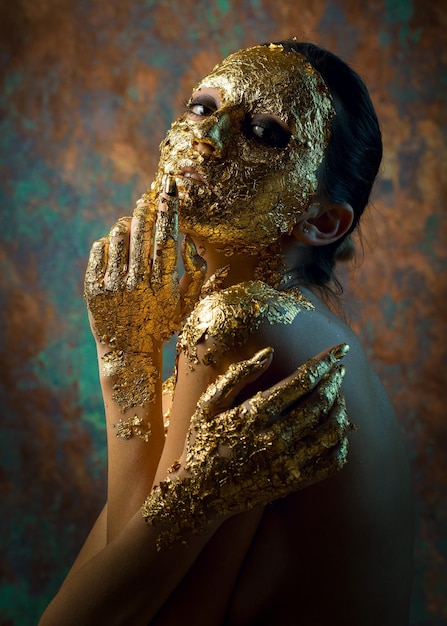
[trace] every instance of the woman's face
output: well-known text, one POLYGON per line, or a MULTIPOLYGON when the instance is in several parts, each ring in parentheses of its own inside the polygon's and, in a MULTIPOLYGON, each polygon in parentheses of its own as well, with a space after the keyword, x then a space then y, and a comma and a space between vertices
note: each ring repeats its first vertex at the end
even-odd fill
POLYGON ((179 196, 179 224, 182 231, 231 251, 255 251, 278 240, 282 234, 290 233, 298 217, 306 210, 316 193, 317 182, 315 173, 323 158, 328 139, 333 107, 326 87, 320 76, 298 53, 286 53, 281 46, 262 47, 258 46, 232 54, 220 64, 195 88, 184 115, 173 123, 161 147, 161 155, 156 185, 165 173, 176 177, 179 196))

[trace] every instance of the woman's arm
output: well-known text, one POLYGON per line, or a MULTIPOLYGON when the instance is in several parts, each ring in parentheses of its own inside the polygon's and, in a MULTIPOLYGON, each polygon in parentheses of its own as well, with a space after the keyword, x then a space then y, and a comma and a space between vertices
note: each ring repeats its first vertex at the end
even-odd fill
MULTIPOLYGON (((163 429, 161 410, 161 344, 177 325, 182 313, 182 302, 176 272, 176 235, 175 202, 161 202, 156 216, 152 205, 139 205, 132 221, 128 218, 120 221, 109 237, 94 245, 86 276, 86 297, 97 342, 108 425, 109 457, 109 500, 107 508, 107 538, 105 546, 100 536, 104 526, 104 515, 100 519, 88 546, 42 618, 42 624, 147 623, 155 614, 194 562, 205 544, 226 517, 245 509, 249 503, 240 499, 232 507, 234 490, 224 491, 225 506, 201 511, 207 524, 197 526, 183 515, 183 500, 177 497, 165 499, 160 488, 146 500, 145 523, 138 508, 151 489, 151 477, 158 462, 163 429), (160 530, 173 521, 181 522, 178 538, 187 540, 188 547, 175 537, 170 550, 160 550, 160 530), (157 220, 156 249, 152 250, 153 231, 157 220), (148 445, 155 430, 155 454, 148 445), (129 440, 114 435, 130 433, 129 440)), ((226 379, 224 404, 215 384, 197 407, 197 398, 188 416, 195 412, 194 425, 200 437, 191 432, 185 449, 185 435, 182 440, 186 458, 203 457, 208 445, 215 446, 216 433, 211 427, 217 406, 220 412, 227 401, 231 407, 235 399, 232 388, 241 388, 250 377, 255 378, 269 366, 269 359, 258 362, 243 375, 244 369, 236 368, 236 379, 226 379)), ((284 410, 284 418, 303 394, 302 381, 307 379, 306 393, 317 384, 312 368, 305 367, 301 375, 287 389, 287 402, 278 406, 276 391, 272 391, 272 407, 265 413, 266 404, 255 399, 243 438, 263 456, 270 446, 258 429, 267 429, 287 447, 291 425, 269 424, 265 417, 284 410), (297 393, 288 394, 294 387, 297 393)), ((176 474, 181 493, 185 493, 194 507, 203 500, 202 487, 219 482, 220 460, 211 454, 212 462, 208 469, 199 463, 176 474)), ((313 403, 318 407, 302 433, 295 428, 288 456, 283 448, 280 458, 285 474, 294 479, 286 480, 287 490, 299 488, 291 461, 294 457, 300 437, 309 435, 309 429, 324 432, 328 429, 319 419, 329 408, 327 404, 322 410, 319 394, 313 403)), ((345 441, 346 429, 339 405, 330 420, 335 427, 330 429, 338 439, 333 448, 345 441)), ((223 412, 214 424, 230 426, 232 417, 241 422, 237 406, 234 413, 223 412)), ((253 488, 252 473, 238 472, 238 488, 243 491, 246 484, 253 488)), ((319 377, 336 365, 335 353, 327 353, 319 377)), ((275 497, 275 493, 265 491, 266 501, 262 490, 251 494, 253 502, 263 503, 275 497)), ((319 444, 307 458, 308 467, 328 450, 319 444)), ((241 471, 247 460, 238 448, 234 461, 241 471)), ((195 259, 195 277, 190 284, 196 290, 202 271, 195 259)), ((161 474, 160 481, 170 480, 166 468, 161 474)), ((340 465, 335 456, 334 471, 340 465)), ((305 402, 307 415, 310 400, 305 402)), ((263 459, 268 464, 271 455, 263 459)))
POLYGON ((236 365, 209 387, 199 403, 194 419, 194 427, 185 449, 187 454, 202 460, 206 445, 213 447, 223 421, 228 426, 242 414, 250 416, 242 436, 247 444, 245 457, 234 438, 230 443, 237 454, 233 460, 237 469, 237 489, 247 497, 234 499, 235 492, 230 482, 221 482, 219 473, 231 459, 219 458, 211 452, 211 465, 206 469, 200 463, 190 465, 190 478, 177 473, 180 498, 165 498, 158 488, 145 503, 146 524, 140 512, 136 513, 112 541, 66 579, 59 592, 42 617, 41 626, 89 624, 148 624, 195 561, 203 548, 227 516, 247 509, 253 504, 261 504, 310 482, 300 480, 293 462, 300 440, 305 447, 310 437, 321 442, 306 457, 306 464, 314 479, 323 478, 320 461, 329 460, 334 472, 342 465, 336 455, 346 436, 345 417, 339 418, 343 408, 337 401, 336 389, 341 385, 336 350, 327 352, 311 364, 307 364, 279 385, 251 398, 241 405, 219 413, 223 407, 234 405, 235 397, 247 383, 261 375, 270 364, 270 358, 263 353, 236 365), (277 473, 285 479, 274 494, 265 490, 265 485, 254 482, 251 470, 243 471, 254 452, 265 467, 272 457, 268 442, 269 436, 280 443, 281 453, 275 461, 277 473), (333 455, 328 453, 324 437, 328 429, 338 436, 332 440, 333 455), (199 518, 184 515, 185 493, 191 504, 190 512, 201 509, 199 518), (216 496, 224 499, 224 506, 214 506, 213 501, 216 496), (269 425, 272 411, 282 418, 269 425), (209 485, 221 486, 222 490, 210 494, 209 485), (206 492, 210 507, 201 508, 206 492), (166 529, 170 542, 163 541, 166 529), (163 543, 169 543, 169 548, 161 548, 163 543))
POLYGON ((98 554, 66 579, 60 590, 41 618, 40 626, 69 626, 107 624, 111 626, 118 624, 147 625, 194 562, 201 550, 212 534, 214 529, 210 529, 207 534, 192 538, 187 548, 181 542, 168 551, 158 552, 156 546, 156 531, 146 525, 139 511, 118 535, 98 554))
POLYGON ((153 480, 164 444, 164 429, 162 415, 162 345, 179 326, 186 312, 188 299, 195 299, 201 286, 205 267, 189 241, 183 252, 186 271, 189 281, 185 296, 181 295, 177 268, 178 202, 173 185, 168 180, 159 196, 144 194, 137 204, 133 217, 120 219, 107 237, 94 244, 86 271, 85 292, 93 333, 96 339, 101 383, 104 401, 107 428, 108 464, 107 541, 111 541, 139 509, 153 480))

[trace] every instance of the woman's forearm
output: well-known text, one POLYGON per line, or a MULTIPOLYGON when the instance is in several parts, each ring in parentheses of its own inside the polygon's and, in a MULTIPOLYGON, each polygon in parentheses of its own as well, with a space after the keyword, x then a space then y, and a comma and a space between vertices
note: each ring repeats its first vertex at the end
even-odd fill
POLYGON ((162 361, 161 350, 158 354, 152 355, 150 367, 157 372, 157 379, 153 386, 154 395, 142 405, 137 405, 124 410, 116 398, 117 385, 124 382, 117 382, 114 377, 106 377, 102 371, 100 376, 105 408, 107 435, 108 463, 107 518, 107 542, 113 540, 140 508, 151 488, 164 445, 164 432, 161 401, 162 395, 160 374, 162 361))
POLYGON ((103 508, 88 535, 68 574, 70 576, 82 567, 102 550, 107 546, 107 503, 103 508))
POLYGON ((41 618, 39 626, 69 626, 107 624, 111 626, 118 624, 147 625, 153 618, 180 581, 193 564, 201 551, 219 525, 217 524, 201 536, 191 536, 187 546, 179 542, 169 550, 157 551, 156 544, 156 533, 153 527, 145 523, 139 511, 112 541, 92 559, 67 578, 60 590, 41 618))

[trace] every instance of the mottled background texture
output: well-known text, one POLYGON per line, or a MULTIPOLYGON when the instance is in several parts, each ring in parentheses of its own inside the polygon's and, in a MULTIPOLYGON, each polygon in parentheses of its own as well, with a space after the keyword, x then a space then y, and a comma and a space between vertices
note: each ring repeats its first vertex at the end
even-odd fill
POLYGON ((59 585, 105 498, 105 435, 94 353, 82 298, 83 271, 91 242, 106 233, 117 217, 131 211, 138 196, 150 183, 157 159, 158 144, 194 82, 227 53, 254 43, 294 36, 319 43, 345 58, 367 80, 384 130, 385 159, 371 209, 364 224, 362 248, 346 289, 348 313, 395 404, 406 440, 414 474, 416 541, 411 625, 447 625, 446 313, 447 251, 446 48, 447 12, 444 0, 266 0, 120 0, 109 2, 81 0, 0 0, 0 63, 2 68, 0 126, 1 225, 0 230, 1 429, 0 484, 2 501, 0 521, 1 555, 0 621, 2 625, 32 626, 59 585))

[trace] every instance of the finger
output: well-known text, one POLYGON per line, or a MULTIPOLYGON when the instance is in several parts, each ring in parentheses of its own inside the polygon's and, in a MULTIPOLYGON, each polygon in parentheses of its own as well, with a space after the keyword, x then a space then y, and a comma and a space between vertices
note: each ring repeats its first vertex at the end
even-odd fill
POLYGON ((348 453, 349 445, 348 438, 344 437, 339 444, 326 451, 325 454, 309 463, 300 469, 294 459, 288 459, 284 466, 282 473, 283 478, 281 483, 275 485, 275 487, 272 500, 286 496, 295 491, 301 490, 335 475, 344 467, 348 460, 348 453))
POLYGON ((298 405, 286 410, 284 414, 277 417, 286 418, 292 420, 301 428, 301 432, 304 433, 306 429, 311 428, 315 425, 323 422, 328 415, 330 410, 339 396, 341 387, 345 376, 346 371, 345 367, 335 364, 328 373, 323 376, 313 391, 300 401, 298 405))
POLYGON ((91 248, 87 265, 84 282, 84 296, 86 299, 102 290, 104 277, 107 266, 107 258, 108 238, 103 238, 94 242, 91 248))
POLYGON ((178 286, 177 252, 178 230, 178 201, 177 190, 174 177, 166 176, 160 198, 155 229, 155 245, 152 269, 152 283, 159 286, 169 286, 174 283, 178 286))
POLYGON ((232 406, 234 400, 244 387, 258 378, 269 366, 272 360, 273 354, 273 348, 268 347, 259 351, 250 359, 231 364, 225 373, 217 378, 215 382, 209 385, 207 389, 201 397, 199 401, 200 405, 208 409, 207 413, 211 417, 228 407, 232 406))
POLYGON ((333 409, 331 410, 329 419, 321 425, 314 429, 311 434, 296 441, 297 446, 293 453, 294 458, 301 467, 326 454, 328 450, 340 445, 344 439, 353 428, 347 416, 345 401, 343 397, 339 397, 333 409))
POLYGON ((182 296, 182 311, 184 315, 188 315, 199 298, 206 273, 207 266, 205 260, 198 254, 194 243, 189 236, 186 236, 181 247, 183 264, 185 271, 180 281, 180 288, 182 296))
POLYGON ((246 401, 250 420, 257 423, 258 428, 265 428, 269 422, 274 421, 313 389, 315 388, 319 380, 328 373, 331 369, 347 352, 349 348, 346 344, 340 344, 329 349, 310 359, 298 368, 296 372, 267 390, 260 392, 246 401))
POLYGON ((121 286, 128 271, 129 256, 129 234, 131 219, 130 217, 122 217, 118 221, 111 230, 109 236, 108 256, 107 269, 104 278, 104 282, 106 289, 113 290, 121 286))
POLYGON ((350 347, 344 343, 332 347, 324 351, 307 361, 303 365, 299 367, 294 378, 294 384, 300 384, 304 394, 307 393, 315 387, 321 377, 325 375, 330 369, 336 363, 348 353, 350 347))
MULTIPOLYGON (((274 444, 280 449, 286 450, 293 442, 297 442, 312 432, 323 420, 336 415, 331 410, 337 404, 342 402, 339 395, 339 391, 344 378, 345 370, 343 366, 334 366, 332 370, 324 376, 317 387, 308 398, 282 416, 273 415, 274 423, 268 422, 262 426, 267 429, 260 433, 260 439, 264 441, 265 445, 270 445, 274 444)), ((261 421, 258 417, 257 423, 259 428, 261 421)), ((264 416, 264 423, 268 417, 264 416)))
POLYGON ((322 456, 300 470, 300 483, 299 488, 303 488, 321 481, 329 477, 336 475, 344 466, 348 460, 348 456, 349 442, 346 436, 338 444, 328 451, 322 456))
POLYGON ((331 412, 331 420, 318 428, 311 437, 300 438, 296 446, 292 440, 288 441, 285 447, 280 440, 271 442, 260 451, 267 455, 271 474, 280 478, 279 489, 283 491, 283 495, 310 485, 337 472, 347 461, 348 442, 347 435, 353 428, 346 416, 345 400, 341 397, 331 412))
POLYGON ((134 212, 131 224, 129 254, 128 287, 133 287, 140 282, 150 272, 153 243, 153 237, 156 214, 152 200, 146 192, 137 202, 136 208, 134 212))

